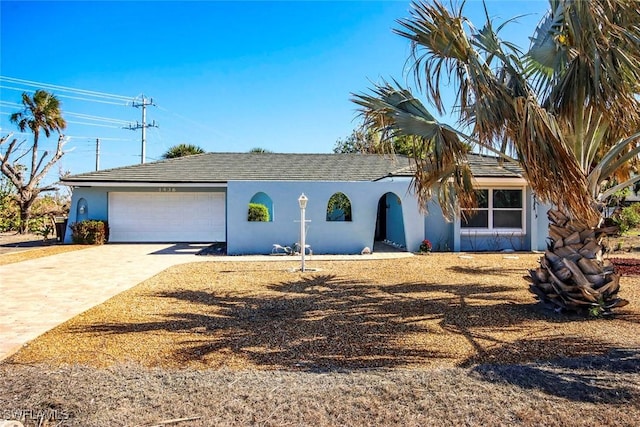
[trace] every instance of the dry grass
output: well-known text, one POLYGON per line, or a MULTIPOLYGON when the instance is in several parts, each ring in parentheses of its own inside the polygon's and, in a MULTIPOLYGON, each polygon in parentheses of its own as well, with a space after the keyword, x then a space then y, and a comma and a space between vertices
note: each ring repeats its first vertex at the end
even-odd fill
POLYGON ((130 365, 118 365, 98 370, 83 366, 63 367, 0 365, 0 409, 49 409, 69 417, 68 424, 41 424, 34 422, 26 425, 101 427, 106 426, 161 426, 160 421, 199 417, 186 422, 166 424, 179 427, 240 426, 465 426, 635 426, 640 416, 640 352, 614 351, 604 356, 562 360, 554 363, 517 365, 480 365, 468 368, 449 368, 425 370, 382 370, 321 373, 272 371, 186 370, 149 369, 130 365))
POLYGON ((44 240, 41 236, 34 234, 19 234, 15 232, 0 232, 0 266, 58 254, 83 249, 90 246, 76 245, 59 245, 55 239, 44 240))
POLYGON ((2 254, 0 254, 0 266, 44 257, 87 248, 90 246, 82 245, 57 245, 55 246, 44 246, 26 249, 22 248, 18 250, 2 254))
POLYGON ((637 277, 623 278, 621 296, 633 302, 613 318, 599 321, 581 321, 549 312, 536 304, 521 277, 527 268, 536 265, 537 255, 521 254, 515 259, 496 254, 478 254, 469 259, 446 253, 395 260, 324 262, 311 264, 321 271, 305 273, 289 273, 290 263, 201 263, 177 266, 90 310, 38 338, 11 358, 17 363, 84 364, 100 367, 126 362, 152 367, 243 370, 250 369, 317 371, 374 368, 424 368, 466 366, 478 363, 523 363, 545 359, 603 354, 612 349, 640 349, 640 288, 637 277))
POLYGON ((623 277, 621 296, 633 302, 611 319, 583 321, 547 311, 535 303, 521 276, 537 262, 538 255, 518 254, 517 258, 494 254, 475 254, 470 258, 449 254, 434 254, 427 256, 381 261, 310 262, 320 272, 288 272, 293 263, 276 262, 254 263, 213 262, 176 266, 92 309, 36 339, 0 367, 0 408, 4 410, 37 409, 71 415, 68 424, 45 423, 24 419, 26 425, 161 425, 161 420, 192 419, 168 424, 177 426, 246 425, 266 426, 399 425, 518 425, 525 426, 636 425, 640 412, 640 278, 623 277))

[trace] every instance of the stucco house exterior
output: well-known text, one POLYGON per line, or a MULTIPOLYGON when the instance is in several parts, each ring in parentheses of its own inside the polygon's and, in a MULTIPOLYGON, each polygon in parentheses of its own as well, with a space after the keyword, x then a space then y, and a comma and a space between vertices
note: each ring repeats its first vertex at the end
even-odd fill
MULTIPOLYGON (((73 188, 69 224, 87 219, 108 220, 110 228, 110 242, 225 242, 228 255, 270 253, 274 244, 289 245, 299 241, 300 219, 298 197, 303 193, 309 198, 306 210, 307 228, 306 240, 316 254, 357 254, 365 247, 374 248, 374 241, 388 241, 408 251, 418 251, 422 239, 430 239, 435 251, 510 250, 544 250, 547 227, 546 210, 537 206, 517 167, 499 164, 494 157, 472 155, 469 160, 481 197, 481 206, 470 220, 445 221, 435 200, 429 203, 427 215, 423 214, 411 189, 411 164, 407 157, 357 154, 209 153, 75 175, 66 178, 61 182, 73 188), (248 221, 248 203, 262 203, 269 209, 269 221, 261 222, 248 221), (339 209, 331 203, 337 196, 344 200, 339 209)), ((70 243, 71 233, 67 229, 65 241, 70 243)))

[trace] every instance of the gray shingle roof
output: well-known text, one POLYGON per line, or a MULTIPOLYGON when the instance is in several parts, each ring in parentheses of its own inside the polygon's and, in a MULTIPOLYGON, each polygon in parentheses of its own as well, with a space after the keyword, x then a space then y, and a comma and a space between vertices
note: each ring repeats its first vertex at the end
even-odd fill
MULTIPOLYGON (((222 183, 230 181, 250 180, 315 181, 373 181, 389 176, 412 176, 409 159, 403 156, 383 156, 375 154, 296 154, 274 153, 206 153, 184 157, 69 176, 61 182, 68 184, 95 183, 222 183)), ((495 158, 484 156, 473 155, 468 157, 475 176, 520 177, 518 169, 508 165, 499 167, 495 158)))
POLYGON ((513 178, 518 177, 523 177, 523 171, 519 166, 505 160, 502 165, 498 165, 498 157, 479 155, 468 155, 468 161, 474 177, 509 177, 513 178))
POLYGON ((243 180, 325 181, 371 181, 388 175, 394 171, 408 165, 408 159, 400 156, 393 158, 389 156, 354 154, 294 154, 272 153, 207 153, 162 161, 74 175, 64 179, 64 183, 93 182, 155 182, 178 183, 213 183, 243 180))

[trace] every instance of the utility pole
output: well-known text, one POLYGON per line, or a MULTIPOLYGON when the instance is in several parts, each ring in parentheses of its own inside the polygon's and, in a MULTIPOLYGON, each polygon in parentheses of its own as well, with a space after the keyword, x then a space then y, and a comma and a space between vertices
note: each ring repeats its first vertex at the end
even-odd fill
POLYGON ((95 170, 97 171, 99 170, 99 166, 100 148, 100 139, 98 138, 96 138, 96 157, 95 170))
POLYGON ((151 127, 158 127, 155 122, 155 120, 150 124, 146 124, 146 107, 151 105, 154 106, 152 98, 148 99, 142 94, 142 102, 133 102, 132 106, 137 108, 141 107, 142 111, 142 122, 140 125, 137 121, 135 125, 130 124, 127 128, 126 126, 125 129, 134 130, 142 129, 141 150, 141 164, 145 164, 146 150, 146 128, 151 127))

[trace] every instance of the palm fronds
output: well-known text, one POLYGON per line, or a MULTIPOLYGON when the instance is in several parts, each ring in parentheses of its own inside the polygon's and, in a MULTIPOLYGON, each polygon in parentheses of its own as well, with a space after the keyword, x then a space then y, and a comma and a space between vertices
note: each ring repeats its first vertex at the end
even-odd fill
MULTIPOLYGON (((427 100, 440 115, 449 112, 443 98, 443 87, 453 84, 458 89, 451 111, 456 113, 460 128, 470 130, 467 136, 438 121, 411 92, 397 84, 384 83, 373 88, 371 94, 354 96, 369 125, 394 135, 418 136, 431 153, 417 160, 416 187, 424 198, 431 195, 429 186, 463 173, 469 141, 504 155, 513 152, 538 200, 553 204, 563 211, 596 226, 600 216, 594 205, 594 182, 604 183, 604 176, 588 180, 588 175, 608 149, 640 128, 640 103, 637 98, 640 86, 640 13, 635 2, 626 0, 600 0, 594 1, 550 0, 550 13, 540 22, 527 55, 511 43, 501 40, 498 34, 509 21, 495 27, 485 8, 486 21, 479 31, 463 16, 463 5, 452 11, 437 1, 412 3, 410 17, 398 21, 400 28, 394 31, 411 41, 413 62, 411 67, 419 90, 424 90, 427 100)), ((629 142, 609 163, 618 169, 600 168, 599 174, 618 174, 618 183, 629 178, 622 168, 638 156, 629 142)), ((461 206, 467 201, 464 185, 459 184, 461 206)))
POLYGON ((456 211, 452 202, 452 195, 457 193, 458 201, 464 207, 472 205, 475 200, 471 180, 471 175, 466 160, 466 155, 470 150, 470 146, 462 140, 456 130, 445 124, 439 123, 410 91, 402 88, 395 82, 395 86, 387 82, 375 87, 372 95, 360 94, 354 95, 353 101, 360 106, 366 125, 379 132, 385 138, 392 138, 401 135, 409 135, 413 136, 414 150, 424 155, 412 157, 416 167, 414 185, 421 207, 426 207, 426 202, 432 198, 434 185, 440 184, 440 195, 444 214, 450 218, 454 218, 456 211))

